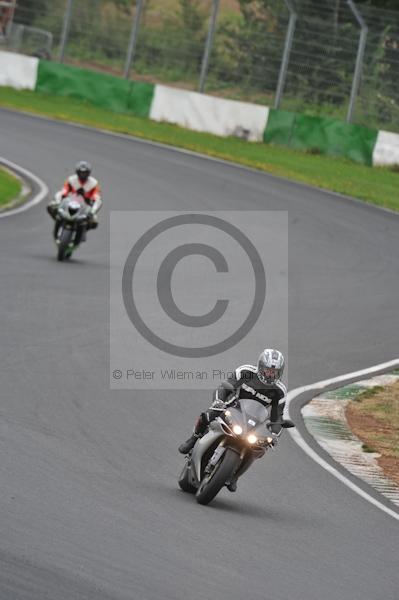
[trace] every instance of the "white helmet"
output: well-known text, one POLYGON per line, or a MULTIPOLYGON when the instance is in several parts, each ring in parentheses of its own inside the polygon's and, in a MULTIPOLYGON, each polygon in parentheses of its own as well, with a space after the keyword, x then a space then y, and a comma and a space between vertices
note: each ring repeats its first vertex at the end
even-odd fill
POLYGON ((279 351, 275 349, 264 349, 259 357, 257 365, 257 374, 260 381, 265 384, 273 384, 280 380, 283 374, 285 362, 283 354, 279 351))
POLYGON ((88 179, 91 173, 92 169, 91 165, 88 162, 84 161, 79 161, 75 167, 75 171, 79 179, 84 182, 88 179))

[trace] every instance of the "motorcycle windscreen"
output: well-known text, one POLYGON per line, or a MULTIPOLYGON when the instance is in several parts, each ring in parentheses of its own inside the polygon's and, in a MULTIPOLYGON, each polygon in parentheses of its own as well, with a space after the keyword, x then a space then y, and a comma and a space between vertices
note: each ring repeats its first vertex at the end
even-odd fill
POLYGON ((253 428, 263 424, 269 420, 269 410, 259 402, 251 399, 241 399, 239 402, 239 407, 230 409, 231 414, 235 422, 245 425, 245 429, 251 430, 253 428))

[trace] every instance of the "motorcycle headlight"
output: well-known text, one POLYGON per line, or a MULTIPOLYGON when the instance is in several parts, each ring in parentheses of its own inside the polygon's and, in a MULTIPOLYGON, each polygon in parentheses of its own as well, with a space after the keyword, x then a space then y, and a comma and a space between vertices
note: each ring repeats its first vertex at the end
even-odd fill
POLYGON ((234 425, 233 428, 233 432, 237 435, 243 434, 242 433, 243 429, 242 428, 240 425, 234 425))
POLYGON ((247 440, 250 444, 254 444, 257 443, 258 439, 257 435, 251 434, 249 436, 248 434, 247 440))

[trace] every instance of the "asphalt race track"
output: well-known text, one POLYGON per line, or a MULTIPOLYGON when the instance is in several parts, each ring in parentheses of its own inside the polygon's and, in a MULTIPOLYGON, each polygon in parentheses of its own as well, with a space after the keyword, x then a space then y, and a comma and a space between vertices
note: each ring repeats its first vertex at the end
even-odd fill
MULTIPOLYGON (((243 479, 235 496, 224 490, 212 506, 201 507, 177 488, 176 477, 183 462, 175 447, 191 430, 195 415, 207 406, 209 398, 197 393, 187 402, 183 393, 143 393, 138 400, 130 391, 109 391, 108 366, 108 209, 172 209, 179 210, 280 209, 289 210, 289 388, 293 388, 398 357, 399 217, 321 191, 169 149, 0 110, 0 154, 32 171, 55 191, 77 159, 89 157, 102 181, 105 201, 100 226, 70 264, 57 264, 44 203, 22 214, 0 219, 1 295, 0 516, 0 600, 299 600, 397 600, 399 596, 397 522, 352 492, 304 454, 287 434, 272 457, 258 463, 243 479)), ((249 362, 267 342, 260 327, 258 349, 246 349, 249 362)))

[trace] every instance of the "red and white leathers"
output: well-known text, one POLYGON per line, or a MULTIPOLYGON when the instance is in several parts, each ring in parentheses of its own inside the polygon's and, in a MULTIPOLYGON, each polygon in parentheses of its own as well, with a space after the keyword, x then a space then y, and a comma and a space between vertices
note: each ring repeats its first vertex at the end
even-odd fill
POLYGON ((99 184, 95 178, 90 175, 86 181, 81 181, 76 174, 72 174, 65 182, 62 190, 56 193, 53 205, 57 205, 66 197, 71 194, 81 194, 85 201, 91 208, 91 213, 94 217, 98 212, 102 205, 101 192, 99 184))

